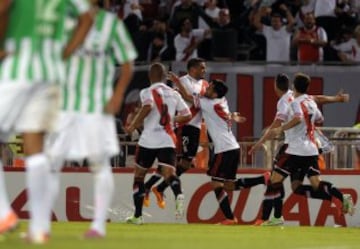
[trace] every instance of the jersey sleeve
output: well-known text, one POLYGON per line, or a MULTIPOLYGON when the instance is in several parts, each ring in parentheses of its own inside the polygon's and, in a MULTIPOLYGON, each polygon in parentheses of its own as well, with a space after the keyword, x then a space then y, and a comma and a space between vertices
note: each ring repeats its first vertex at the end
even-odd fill
POLYGON ((154 102, 152 95, 149 89, 143 89, 140 93, 140 98, 142 105, 143 106, 148 105, 153 106, 154 102))
POLYGON ((137 52, 127 29, 124 24, 121 20, 116 20, 116 22, 112 32, 112 40, 111 45, 117 62, 121 64, 133 61, 135 60, 137 56, 137 52))
POLYGON ((279 101, 277 104, 277 111, 275 116, 275 120, 276 119, 283 121, 286 121, 288 117, 288 110, 289 112, 288 108, 289 108, 288 104, 284 101, 279 101))
POLYGON ((72 14, 78 16, 83 14, 91 9, 91 7, 90 3, 86 0, 68 0, 70 10, 72 14))
POLYGON ((190 114, 191 116, 191 112, 187 105, 179 93, 175 92, 176 96, 178 101, 177 102, 176 110, 179 114, 180 115, 188 115, 190 114))

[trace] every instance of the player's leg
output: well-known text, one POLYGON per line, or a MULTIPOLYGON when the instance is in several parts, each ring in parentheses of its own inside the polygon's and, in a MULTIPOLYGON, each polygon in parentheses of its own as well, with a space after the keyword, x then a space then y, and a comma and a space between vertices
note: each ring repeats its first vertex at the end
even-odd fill
POLYGON ((290 157, 289 155, 285 153, 287 146, 285 143, 279 150, 275 158, 273 170, 271 174, 270 181, 266 188, 264 195, 264 199, 262 203, 262 214, 260 219, 256 221, 254 225, 263 225, 268 224, 282 223, 282 212, 283 200, 285 193, 283 183, 284 179, 292 173, 289 166, 287 163, 290 157), (270 219, 269 220, 271 212, 274 207, 274 218, 272 223, 270 219))
POLYGON ((48 205, 44 205, 46 201, 45 197, 48 192, 47 183, 50 176, 50 162, 48 157, 44 152, 44 138, 47 131, 51 130, 58 110, 58 106, 59 92, 57 87, 47 84, 35 84, 32 89, 32 95, 18 120, 19 124, 15 127, 17 131, 22 131, 24 144, 24 152, 26 156, 25 162, 26 170, 26 177, 28 192, 28 198, 30 215, 29 230, 28 237, 31 242, 36 243, 44 243, 48 239, 48 235, 46 229, 49 217, 46 209, 48 205))
POLYGON ((231 182, 225 182, 224 188, 227 190, 233 191, 238 190, 254 187, 254 186, 262 184, 267 185, 270 180, 271 174, 270 172, 265 172, 264 174, 259 176, 253 177, 247 177, 237 178, 235 181, 231 182))
MULTIPOLYGON (((179 177, 185 172, 192 167, 192 161, 196 154, 198 149, 199 143, 200 129, 192 126, 187 125, 181 128, 179 128, 176 132, 181 143, 178 146, 178 150, 177 154, 178 160, 176 166, 176 175, 179 177)), ((168 186, 168 182, 164 180, 157 186, 151 189, 156 196, 158 203, 165 203, 163 193, 168 186)))
POLYGON ((155 160, 157 152, 156 149, 148 149, 143 147, 137 146, 135 156, 135 161, 136 165, 135 166, 133 186, 133 200, 135 208, 134 216, 127 217, 126 222, 132 224, 139 224, 137 225, 143 224, 143 220, 142 213, 143 203, 145 192, 145 186, 144 179, 146 174, 148 170, 152 165, 155 160))
POLYGON ((159 150, 159 152, 157 156, 159 163, 162 167, 162 168, 161 172, 163 177, 166 182, 171 188, 175 197, 176 203, 176 209, 175 214, 177 219, 181 219, 184 215, 184 195, 183 195, 181 186, 181 182, 179 178, 176 174, 175 172, 176 156, 175 149, 171 148, 164 148, 159 150))
POLYGON ((0 160, 0 235, 7 232, 12 230, 17 227, 18 223, 18 218, 14 211, 12 209, 9 202, 6 189, 5 179, 4 175, 3 168, 2 160, 0 160))
MULTIPOLYGON (((150 205, 150 192, 154 184, 155 184, 162 178, 161 171, 161 165, 159 165, 157 169, 145 183, 145 194, 144 201, 143 203, 145 207, 149 207, 150 205)), ((160 202, 158 202, 158 206, 161 208, 164 208, 165 206, 165 202, 162 193, 154 193, 160 195, 160 202)), ((154 191, 156 191, 156 189, 154 186, 154 191)))
POLYGON ((106 233, 106 222, 108 209, 110 208, 111 202, 113 196, 114 188, 114 181, 111 168, 110 162, 111 158, 105 157, 94 159, 89 158, 90 163, 90 167, 94 175, 94 214, 90 229, 85 233, 85 237, 89 238, 89 237, 93 238, 104 237, 106 233))
POLYGON ((239 160, 239 148, 234 150, 228 151, 222 153, 216 154, 213 162, 210 166, 208 171, 208 175, 211 176, 211 184, 220 208, 224 215, 226 219, 219 224, 225 225, 232 225, 237 224, 237 219, 234 215, 231 209, 229 200, 228 195, 224 187, 224 183, 233 181, 236 177, 236 173, 239 160))

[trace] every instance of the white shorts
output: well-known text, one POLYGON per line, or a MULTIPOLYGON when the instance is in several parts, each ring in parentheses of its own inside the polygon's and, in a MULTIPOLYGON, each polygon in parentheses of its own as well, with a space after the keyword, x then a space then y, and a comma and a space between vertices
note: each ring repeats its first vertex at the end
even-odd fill
POLYGON ((82 160, 86 158, 91 162, 97 162, 102 160, 119 154, 120 150, 116 131, 115 120, 112 115, 100 114, 87 114, 81 113, 61 112, 57 123, 55 132, 49 135, 46 140, 46 153, 54 160, 82 160))
POLYGON ((26 83, 13 82, 9 83, 0 83, 0 129, 1 139, 7 140, 9 135, 13 133, 34 132, 48 132, 52 130, 56 116, 59 110, 59 106, 60 92, 58 86, 54 84, 44 83, 26 83))

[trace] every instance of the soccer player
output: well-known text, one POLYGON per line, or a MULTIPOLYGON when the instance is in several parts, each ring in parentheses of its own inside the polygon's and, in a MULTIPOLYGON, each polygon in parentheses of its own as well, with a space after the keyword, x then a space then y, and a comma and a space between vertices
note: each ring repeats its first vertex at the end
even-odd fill
MULTIPOLYGON (((198 149, 202 117, 199 109, 194 106, 192 100, 183 96, 191 111, 192 115, 192 119, 187 123, 178 127, 175 133, 179 136, 178 149, 180 149, 177 154, 178 160, 176 170, 176 175, 180 176, 190 168, 191 168, 193 158, 195 157, 198 149)), ((204 60, 200 58, 193 58, 188 61, 187 68, 188 73, 180 78, 180 82, 188 91, 194 95, 203 95, 209 83, 203 79, 206 71, 206 64, 204 60)), ((157 203, 160 208, 165 208, 166 205, 163 194, 168 185, 166 181, 161 182, 158 186, 151 188, 161 177, 161 174, 155 173, 145 184, 145 191, 146 193, 144 203, 145 206, 149 206, 149 194, 151 189, 157 198, 157 203)))
POLYGON ((211 176, 213 188, 221 209, 226 219, 219 224, 228 225, 232 225, 237 224, 237 219, 232 213, 226 191, 240 190, 245 188, 249 188, 259 184, 267 184, 270 174, 265 174, 257 177, 247 178, 240 178, 236 179, 236 173, 239 162, 240 147, 233 134, 231 128, 232 121, 243 123, 246 119, 237 112, 230 113, 225 96, 228 90, 227 86, 221 80, 215 80, 211 81, 209 86, 206 90, 203 97, 199 96, 195 96, 188 92, 186 88, 182 85, 175 75, 171 74, 171 78, 177 85, 182 95, 188 99, 192 99, 194 104, 200 108, 204 119, 208 129, 209 134, 213 141, 215 154, 214 159, 207 173, 211 176))
MULTIPOLYGON (((280 149, 275 160, 271 178, 271 184, 267 186, 263 203, 263 209, 262 218, 256 221, 255 225, 278 225, 283 224, 282 213, 282 200, 284 196, 284 188, 282 182, 285 177, 292 172, 287 172, 281 168, 286 160, 288 156, 285 152, 288 148, 288 144, 291 139, 289 136, 289 132, 285 132, 285 139, 284 144, 280 149), (268 221, 270 214, 273 205, 274 207, 274 217, 268 221)), ((281 127, 282 124, 290 121, 292 113, 290 106, 294 99, 294 92, 289 89, 289 79, 284 73, 277 76, 275 83, 275 91, 280 98, 277 105, 277 112, 273 122, 268 130, 252 148, 248 153, 253 153, 259 146, 271 136, 271 132, 276 128, 281 127)), ((291 174, 292 189, 297 194, 305 195, 307 194, 313 198, 324 199, 322 194, 318 195, 311 186, 301 185, 306 174, 309 177, 317 176, 319 172, 314 171, 312 168, 308 171, 301 171, 291 174)), ((325 103, 344 102, 348 101, 349 95, 340 93, 335 96, 326 96, 320 95, 308 97, 314 101, 321 103, 325 103)), ((346 206, 352 205, 348 195, 344 195, 343 201, 346 206)), ((303 79, 309 80, 308 76, 301 75, 297 75, 295 79, 303 79)), ((327 195, 328 200, 332 198, 327 195)), ((352 212, 350 209, 348 206, 348 211, 352 212)))
MULTIPOLYGON (((106 234, 106 226, 107 210, 111 203, 114 186, 113 177, 110 162, 111 157, 119 154, 119 143, 117 137, 114 116, 120 109, 125 91, 132 77, 133 71, 133 63, 137 54, 124 23, 113 14, 98 8, 96 0, 92 0, 94 18, 94 22, 83 44, 74 55, 70 56, 66 64, 66 80, 62 87, 62 110, 55 133, 49 137, 49 153, 52 159, 53 168, 51 176, 52 180, 48 187, 53 192, 47 198, 49 216, 59 189, 59 172, 65 160, 82 160, 86 158, 94 175, 94 214, 90 229, 84 233, 84 238, 103 238, 106 234), (121 71, 113 91, 113 79, 116 69, 115 63, 121 64, 121 71)), ((47 227, 50 231, 50 223, 47 227)))
MULTIPOLYGON (((5 57, 2 62, 0 70, 0 135, 2 141, 6 141, 11 133, 21 133, 23 137, 25 154, 26 178, 30 216, 29 228, 27 236, 29 241, 35 243, 44 243, 47 239, 48 235, 43 227, 47 220, 45 209, 45 201, 50 171, 48 158, 44 151, 44 135, 51 130, 55 115, 58 109, 59 92, 56 83, 60 82, 64 74, 62 70, 62 58, 68 57, 82 42, 92 22, 90 7, 86 0, 33 1, 23 0, 5 0, 0 2, 0 32, 2 36, 0 42, 3 46, 2 52, 5 57), (63 51, 63 29, 67 7, 73 7, 78 18, 79 22, 76 30, 63 51)), ((17 223, 17 217, 3 198, 6 194, 2 185, 0 194, 1 203, 0 208, 0 232, 3 233, 15 227, 17 223)), ((0 181, 3 185, 4 177, 0 176, 0 181)))
POLYGON ((142 90, 140 94, 142 105, 141 109, 134 120, 125 130, 130 134, 143 123, 143 130, 138 143, 135 160, 136 164, 134 176, 133 191, 133 198, 135 207, 135 211, 134 215, 126 219, 126 223, 137 224, 143 224, 142 209, 145 192, 144 178, 148 170, 153 164, 156 158, 158 159, 159 171, 161 175, 172 190, 175 196, 176 202, 176 218, 182 218, 184 211, 184 196, 182 192, 180 180, 175 172, 176 158, 176 154, 175 150, 177 142, 176 135, 174 131, 174 124, 186 122, 191 119, 191 112, 182 98, 179 93, 165 84, 167 73, 163 64, 155 63, 150 66, 149 75, 151 86, 142 90))

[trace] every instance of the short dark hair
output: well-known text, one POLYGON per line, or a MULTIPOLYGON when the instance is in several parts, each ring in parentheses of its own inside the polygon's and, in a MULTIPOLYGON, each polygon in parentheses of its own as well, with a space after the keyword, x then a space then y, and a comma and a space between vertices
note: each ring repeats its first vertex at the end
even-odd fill
POLYGON ((275 81, 276 86, 279 90, 283 91, 287 91, 289 88, 289 77, 285 74, 283 73, 281 73, 277 75, 275 81))
POLYGON ((187 70, 190 70, 190 68, 199 66, 201 63, 205 62, 205 60, 201 58, 193 58, 189 60, 187 64, 187 70))
POLYGON ((210 82, 213 84, 215 93, 217 94, 217 98, 221 98, 225 96, 228 91, 228 87, 227 86, 223 81, 218 79, 215 79, 210 82))
POLYGON ((309 76, 303 73, 298 73, 295 75, 294 82, 294 87, 297 92, 302 93, 306 93, 310 84, 311 79, 310 78, 309 76))

